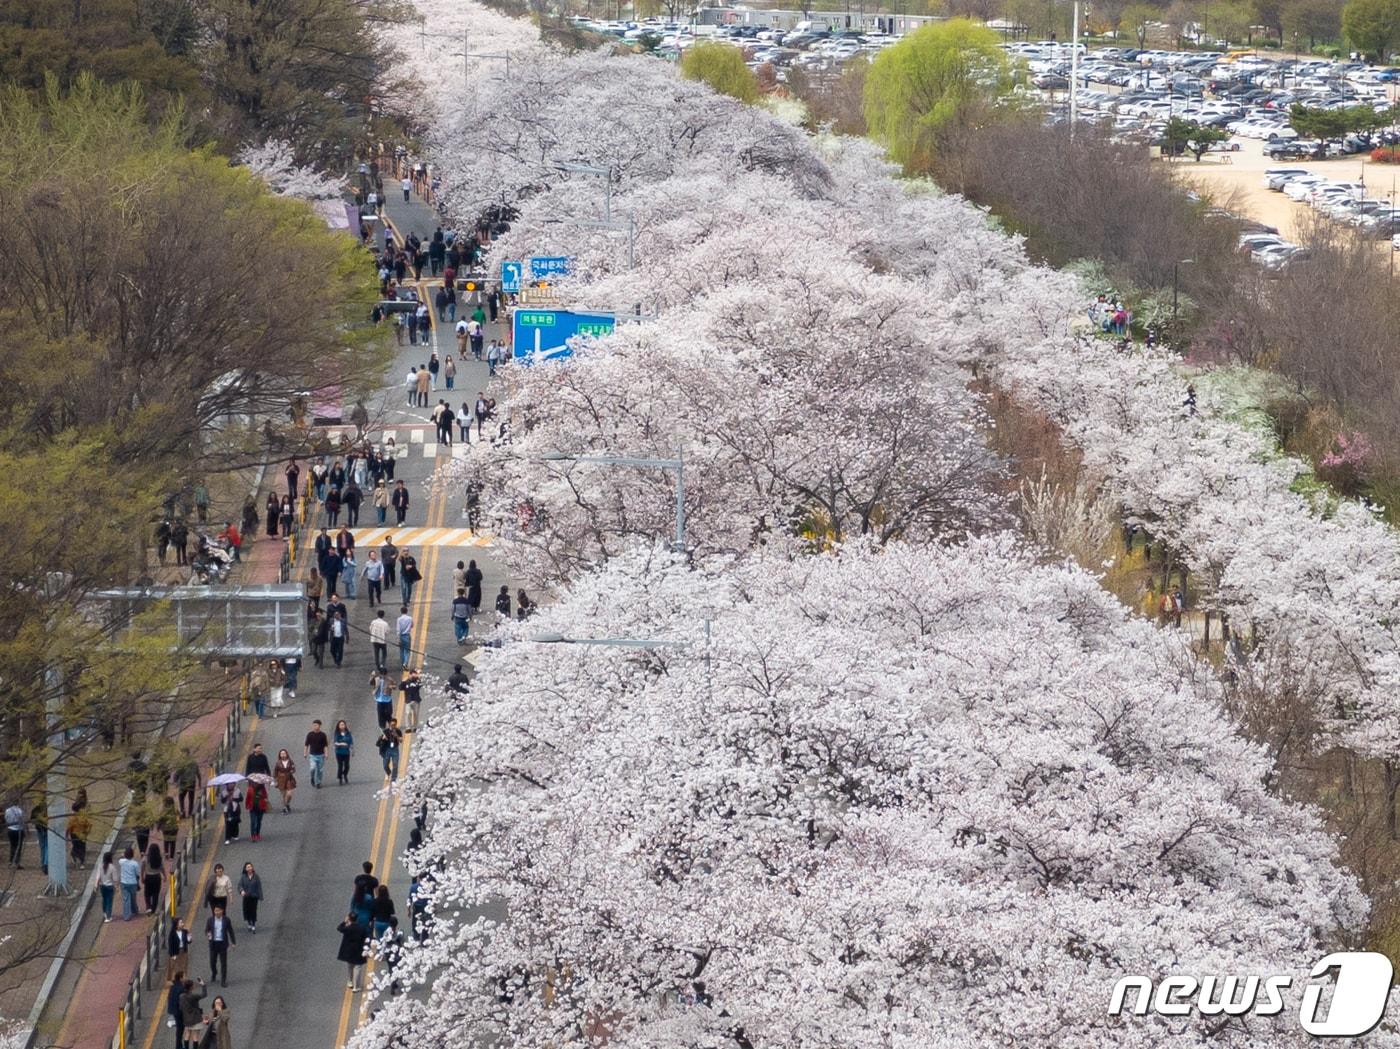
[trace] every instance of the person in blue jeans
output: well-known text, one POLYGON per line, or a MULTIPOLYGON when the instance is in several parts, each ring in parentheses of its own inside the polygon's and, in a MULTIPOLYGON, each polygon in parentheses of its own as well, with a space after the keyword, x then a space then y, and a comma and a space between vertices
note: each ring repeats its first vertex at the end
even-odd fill
POLYGON ((466 594, 465 588, 459 588, 452 602, 451 615, 456 640, 458 645, 464 644, 468 636, 471 610, 466 594))
POLYGON ((129 921, 139 915, 138 894, 140 883, 140 863, 135 860, 133 850, 129 845, 124 851, 122 859, 118 862, 119 880, 122 896, 124 920, 129 921))
POLYGON ((111 922, 117 879, 117 870, 113 853, 109 851, 103 854, 98 877, 98 884, 104 923, 111 922))
POLYGON ((407 669, 411 650, 411 637, 413 626, 413 620, 408 611, 408 607, 405 603, 401 608, 401 613, 396 622, 396 627, 399 639, 399 651, 402 669, 407 669))

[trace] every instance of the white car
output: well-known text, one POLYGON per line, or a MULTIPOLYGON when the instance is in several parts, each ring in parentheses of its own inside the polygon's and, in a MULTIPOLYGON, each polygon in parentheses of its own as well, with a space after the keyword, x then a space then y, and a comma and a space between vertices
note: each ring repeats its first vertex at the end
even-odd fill
POLYGON ((1312 174, 1305 169, 1294 167, 1282 167, 1265 169, 1263 183, 1266 188, 1275 191, 1282 191, 1287 182, 1295 178, 1306 176, 1312 174))
POLYGON ((1307 175, 1289 180, 1284 186, 1282 191, 1289 199, 1300 202, 1308 198, 1314 189, 1325 184, 1327 180, 1321 176, 1313 175, 1307 175))

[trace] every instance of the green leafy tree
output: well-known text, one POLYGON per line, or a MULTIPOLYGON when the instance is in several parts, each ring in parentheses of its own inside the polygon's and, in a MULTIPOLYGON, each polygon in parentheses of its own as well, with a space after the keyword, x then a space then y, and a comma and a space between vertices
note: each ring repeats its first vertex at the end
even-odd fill
POLYGON ((189 53, 195 30, 193 10, 184 0, 160 0, 148 4, 137 0, 96 0, 92 2, 55 3, 50 0, 8 0, 0 6, 0 79, 39 91, 50 74, 66 87, 85 72, 107 81, 131 80, 142 86, 150 100, 164 102, 177 95, 201 96, 199 69, 189 53))
POLYGON ((991 119, 998 100, 1010 90, 1009 67, 997 33, 966 19, 956 19, 924 26, 878 54, 866 77, 864 96, 865 118, 872 134, 907 171, 928 171, 938 150, 940 137, 959 127, 964 128, 991 119))
POLYGON ((1173 116, 1168 122, 1163 133, 1163 140, 1170 154, 1174 157, 1184 151, 1192 152, 1198 162, 1213 144, 1230 139, 1229 133, 1219 129, 1173 116))
POLYGON ((348 161, 362 142, 374 136, 376 115, 404 94, 394 77, 395 57, 382 30, 385 23, 408 19, 411 11, 397 0, 201 0, 202 42, 199 53, 202 76, 225 111, 224 141, 282 139, 296 144, 299 160, 331 165, 348 161))
POLYGON ((1350 0, 1342 10, 1341 25, 1346 38, 1356 49, 1369 56, 1383 60, 1388 56, 1393 46, 1400 42, 1400 0, 1350 0))
POLYGON ((1133 33, 1138 49, 1146 48, 1150 26, 1161 22, 1164 14, 1158 9, 1142 2, 1127 5, 1122 14, 1121 26, 1133 33))
POLYGON ((1282 8, 1282 22, 1285 38, 1292 45, 1296 45, 1299 40, 1306 39, 1309 52, 1319 43, 1337 40, 1341 33, 1340 8, 1331 0, 1291 0, 1282 8))
POLYGON ((1245 40, 1250 30, 1253 12, 1249 7, 1234 0, 1219 0, 1206 8, 1205 21, 1206 31, 1209 36, 1229 42, 1240 42, 1245 40))
POLYGON ((688 49, 681 59, 681 73, 687 79, 704 82, 716 91, 749 104, 757 100, 759 93, 757 81, 738 48, 718 42, 701 42, 688 49))
POLYGON ((1379 113, 1370 106, 1360 105, 1331 110, 1295 104, 1290 108, 1290 122, 1302 138, 1337 139, 1353 132, 1374 130, 1388 125, 1395 119, 1391 113, 1379 113))

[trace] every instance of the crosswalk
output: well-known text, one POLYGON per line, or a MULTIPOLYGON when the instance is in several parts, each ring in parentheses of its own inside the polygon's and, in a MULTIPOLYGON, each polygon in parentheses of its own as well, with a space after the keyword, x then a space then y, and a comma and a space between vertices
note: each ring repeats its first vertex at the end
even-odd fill
MULTIPOLYGON (((401 459, 415 455, 414 446, 418 446, 422 458, 435 459, 440 453, 440 445, 434 440, 426 440, 427 428, 415 428, 407 431, 406 435, 401 431, 395 434, 399 450, 398 454, 401 459)), ((328 427, 326 431, 333 443, 337 443, 342 435, 351 440, 356 436, 354 427, 346 428, 328 427)), ((465 442, 454 441, 449 447, 453 458, 466 458, 470 453, 471 445, 465 442)))
POLYGON ((488 547, 494 542, 492 536, 465 528, 377 527, 352 529, 357 548, 368 549, 381 545, 387 536, 392 536, 395 544, 399 548, 430 546, 453 547, 488 547))

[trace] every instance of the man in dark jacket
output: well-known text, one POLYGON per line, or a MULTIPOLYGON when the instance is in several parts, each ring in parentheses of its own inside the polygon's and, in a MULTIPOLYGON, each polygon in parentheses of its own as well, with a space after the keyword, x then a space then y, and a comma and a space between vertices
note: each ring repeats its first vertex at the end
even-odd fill
POLYGON ((403 525, 410 503, 410 495, 404 484, 404 480, 396 480, 396 485, 391 495, 391 504, 395 511, 397 524, 403 525))
POLYGON ((222 974, 222 986, 227 987, 228 967, 228 950, 237 943, 232 922, 227 918, 222 907, 215 905, 210 916, 206 921, 206 934, 209 944, 211 979, 222 974))
POLYGON ((380 559, 384 567, 384 582, 386 586, 396 585, 396 568, 399 552, 391 537, 387 536, 380 549, 380 559))
POLYGON ((251 752, 246 760, 244 776, 260 773, 264 775, 271 775, 270 762, 260 743, 255 743, 251 752))
POLYGON ((352 480, 344 491, 342 498, 347 514, 347 525, 352 528, 358 525, 359 512, 363 501, 363 490, 352 480))

